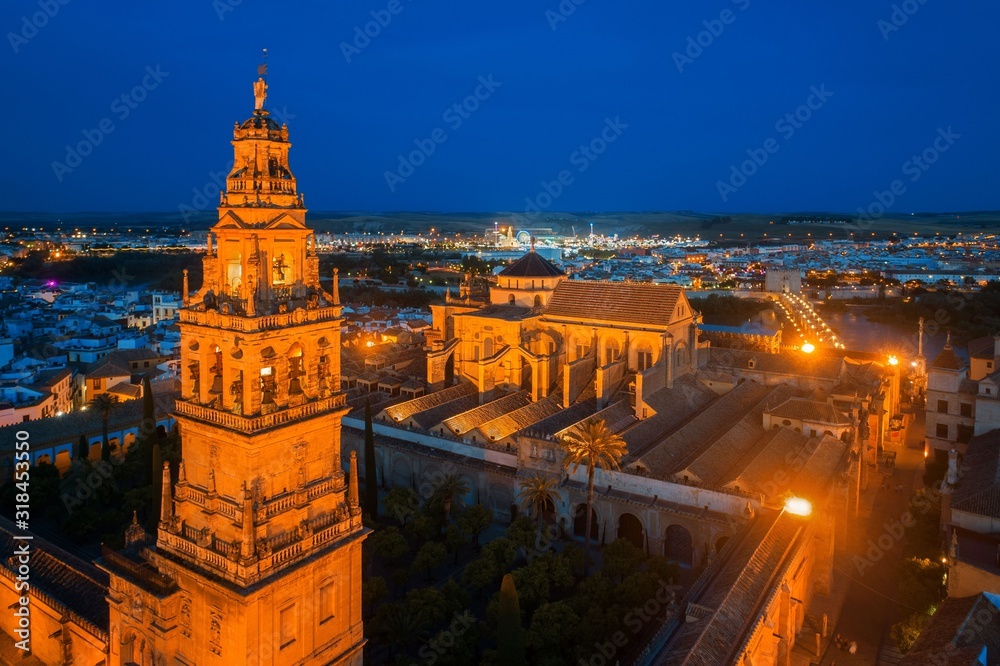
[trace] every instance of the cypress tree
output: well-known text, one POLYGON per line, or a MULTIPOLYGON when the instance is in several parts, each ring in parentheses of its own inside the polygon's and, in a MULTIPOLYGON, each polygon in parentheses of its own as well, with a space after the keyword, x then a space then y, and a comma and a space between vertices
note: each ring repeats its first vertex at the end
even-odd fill
POLYGON ((524 631, 522 625, 518 597, 513 577, 508 573, 503 578, 500 591, 499 604, 497 638, 500 657, 499 663, 512 666, 521 666, 526 665, 524 631))
POLYGON ((89 444, 85 435, 81 435, 77 447, 76 455, 77 459, 83 462, 89 460, 89 444))
POLYGON ((147 470, 152 470, 147 482, 153 485, 157 483, 158 474, 153 462, 153 447, 156 440, 156 429, 155 408, 151 386, 148 375, 144 375, 141 382, 142 390, 143 413, 139 431, 141 449, 147 470))
POLYGON ((150 381, 148 375, 144 375, 141 383, 142 387, 143 412, 141 430, 143 436, 150 437, 156 433, 155 405, 150 381))
POLYGON ((148 521, 149 526, 147 531, 155 536, 160 516, 162 501, 163 481, 162 468, 163 470, 162 452, 160 444, 156 441, 152 441, 151 452, 151 456, 152 460, 151 467, 152 482, 151 487, 151 514, 148 521))
POLYGON ((370 400, 366 398, 365 409, 365 432, 364 453, 365 475, 365 494, 364 507, 374 521, 378 519, 378 497, 377 476, 373 425, 370 400))

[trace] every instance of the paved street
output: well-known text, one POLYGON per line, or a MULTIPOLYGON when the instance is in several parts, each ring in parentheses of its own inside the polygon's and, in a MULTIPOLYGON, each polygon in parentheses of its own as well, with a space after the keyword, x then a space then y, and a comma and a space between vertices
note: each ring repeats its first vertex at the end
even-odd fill
POLYGON ((839 564, 838 569, 848 580, 847 598, 838 622, 831 633, 859 643, 857 653, 853 655, 838 649, 831 643, 821 662, 825 666, 853 666, 895 663, 899 658, 888 636, 889 627, 902 617, 896 602, 896 565, 900 558, 901 542, 897 542, 880 559, 860 573, 854 557, 854 553, 860 553, 862 558, 869 549, 869 539, 873 544, 885 533, 891 517, 897 517, 907 510, 911 493, 922 486, 924 422, 923 412, 919 412, 908 426, 905 446, 889 443, 885 449, 897 452, 896 463, 892 476, 887 479, 887 490, 878 489, 878 476, 873 479, 866 499, 875 499, 869 515, 858 517, 867 527, 856 532, 865 536, 854 541, 848 557, 839 564), (897 484, 903 485, 903 492, 894 491, 897 484), (878 661, 880 645, 883 650, 883 659, 878 661))

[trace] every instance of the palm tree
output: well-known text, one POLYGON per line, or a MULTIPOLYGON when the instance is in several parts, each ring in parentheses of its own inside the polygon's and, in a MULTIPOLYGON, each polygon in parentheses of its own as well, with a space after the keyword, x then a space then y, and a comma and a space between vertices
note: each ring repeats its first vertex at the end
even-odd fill
POLYGON ((526 478, 521 481, 518 496, 519 507, 529 513, 533 512, 537 524, 538 540, 540 540, 543 514, 547 506, 555 506, 556 490, 559 479, 545 474, 538 473, 526 478))
POLYGON ((100 413, 102 420, 102 448, 101 457, 103 461, 110 461, 111 456, 110 452, 108 434, 110 417, 117 408, 119 404, 118 396, 107 393, 103 393, 92 399, 89 403, 89 407, 100 413))
POLYGON ((444 510, 444 523, 446 527, 450 521, 450 513, 453 501, 457 501, 460 505, 464 503, 464 496, 467 495, 470 489, 469 484, 457 474, 449 474, 443 478, 439 484, 435 487, 432 497, 432 502, 440 502, 444 510))
POLYGON ((627 453, 626 444, 624 440, 608 428, 604 420, 596 419, 589 419, 575 429, 563 436, 562 441, 565 448, 563 466, 571 475, 582 465, 587 466, 588 487, 584 558, 584 575, 587 575, 589 568, 589 555, 592 524, 595 470, 599 467, 606 469, 616 470, 620 468, 620 461, 627 453))

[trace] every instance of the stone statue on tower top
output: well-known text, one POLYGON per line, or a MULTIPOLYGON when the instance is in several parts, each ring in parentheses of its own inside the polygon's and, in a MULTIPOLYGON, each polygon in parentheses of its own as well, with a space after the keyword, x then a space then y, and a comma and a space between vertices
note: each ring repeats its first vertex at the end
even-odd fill
POLYGON ((267 92, 267 85, 262 76, 254 84, 255 110, 262 111, 267 92))

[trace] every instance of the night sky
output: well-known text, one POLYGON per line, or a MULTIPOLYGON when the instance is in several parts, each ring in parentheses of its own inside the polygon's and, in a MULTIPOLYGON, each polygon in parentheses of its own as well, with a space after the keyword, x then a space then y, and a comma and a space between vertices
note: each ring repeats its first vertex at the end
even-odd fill
POLYGON ((865 0, 805 2, 748 0, 698 2, 559 0, 479 0, 473 3, 406 0, 265 3, 259 0, 199 0, 167 3, 6 0, 0 12, 5 138, 0 209, 11 211, 177 211, 181 205, 209 207, 195 197, 231 159, 232 126, 253 112, 252 86, 263 47, 269 48, 269 107, 292 131, 292 166, 310 209, 321 211, 521 211, 530 197, 549 211, 694 210, 710 212, 855 211, 899 179, 906 188, 888 208, 893 212, 997 209, 1000 55, 996 41, 1000 7, 995 1, 908 0, 898 4, 865 0), (372 11, 387 24, 366 42, 355 34, 373 20, 372 11), (410 173, 415 141, 435 148, 410 173), (68 146, 100 140, 77 164, 68 146), (911 161, 926 151, 933 164, 911 161))

